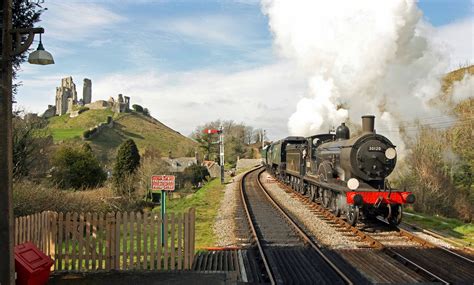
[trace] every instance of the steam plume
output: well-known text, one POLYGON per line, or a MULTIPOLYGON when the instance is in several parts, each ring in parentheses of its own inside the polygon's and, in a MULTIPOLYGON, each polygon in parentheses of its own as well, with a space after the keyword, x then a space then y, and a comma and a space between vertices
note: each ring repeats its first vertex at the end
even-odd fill
POLYGON ((347 1, 339 0, 328 1, 324 0, 262 0, 262 9, 269 18, 269 26, 274 35, 274 42, 281 55, 297 62, 306 73, 308 78, 308 95, 296 104, 296 110, 289 120, 288 125, 290 133, 294 135, 307 135, 323 132, 345 120, 350 120, 359 124, 361 114, 373 114, 377 115, 376 128, 384 130, 394 143, 403 146, 403 142, 398 131, 400 123, 419 118, 443 115, 440 111, 429 106, 429 100, 439 95, 440 81, 449 64, 448 59, 440 46, 430 39, 434 31, 431 26, 422 20, 422 14, 414 0, 392 0, 388 1, 372 0, 347 1))

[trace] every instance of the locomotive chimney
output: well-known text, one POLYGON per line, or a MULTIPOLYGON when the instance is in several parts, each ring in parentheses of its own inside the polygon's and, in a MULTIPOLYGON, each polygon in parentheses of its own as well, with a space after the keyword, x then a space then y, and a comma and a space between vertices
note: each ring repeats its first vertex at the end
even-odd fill
POLYGON ((363 133, 374 133, 374 128, 375 116, 371 115, 366 115, 362 116, 362 129, 363 133))

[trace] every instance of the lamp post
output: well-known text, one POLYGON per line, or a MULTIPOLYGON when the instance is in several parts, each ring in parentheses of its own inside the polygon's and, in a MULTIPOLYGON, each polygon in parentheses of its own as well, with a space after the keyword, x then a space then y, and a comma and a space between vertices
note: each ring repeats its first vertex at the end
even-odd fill
MULTIPOLYGON (((2 26, 1 45, 2 49, 1 58, 1 68, 0 72, 1 76, 0 97, 0 285, 15 284, 14 253, 13 255, 14 235, 14 221, 12 204, 13 158, 12 125, 12 63, 13 57, 24 52, 29 48, 33 41, 35 34, 40 34, 45 31, 41 28, 12 29, 12 0, 3 0, 1 9, 2 11, 2 26), (15 44, 13 47, 13 40, 15 44)), ((40 44, 37 51, 33 52, 29 58, 29 62, 33 64, 52 64, 54 61, 51 55, 45 51, 40 40, 40 44)))

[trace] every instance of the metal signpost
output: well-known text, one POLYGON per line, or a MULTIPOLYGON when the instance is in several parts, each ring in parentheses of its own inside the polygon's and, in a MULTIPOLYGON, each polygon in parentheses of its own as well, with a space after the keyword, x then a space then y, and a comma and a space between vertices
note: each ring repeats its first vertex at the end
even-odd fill
POLYGON ((175 189, 175 176, 173 175, 153 175, 151 178, 151 190, 154 191, 161 191, 161 239, 163 244, 164 242, 164 219, 166 212, 166 192, 169 191, 174 191, 175 189))
POLYGON ((207 129, 203 130, 203 133, 210 134, 219 134, 219 141, 216 143, 219 143, 219 154, 220 162, 221 184, 224 184, 224 135, 223 128, 221 125, 220 129, 207 129))

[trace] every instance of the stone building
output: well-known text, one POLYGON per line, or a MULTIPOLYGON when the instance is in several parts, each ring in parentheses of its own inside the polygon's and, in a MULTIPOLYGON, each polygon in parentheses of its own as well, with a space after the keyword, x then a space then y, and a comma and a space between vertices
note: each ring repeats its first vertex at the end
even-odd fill
POLYGON ((42 117, 47 118, 58 115, 59 116, 66 114, 70 114, 71 118, 79 115, 78 108, 74 108, 77 106, 84 106, 90 109, 105 109, 109 108, 116 113, 130 112, 130 97, 119 94, 116 101, 112 96, 108 101, 102 100, 92 102, 92 80, 85 78, 83 84, 83 98, 78 100, 76 86, 71 76, 65 78, 61 79, 61 85, 56 88, 55 105, 48 105, 48 109, 43 113, 42 117))
POLYGON ((92 83, 90 79, 85 78, 84 80, 83 87, 83 105, 91 103, 92 95, 92 83))
POLYGON ((71 76, 61 79, 61 86, 56 88, 56 115, 60 116, 64 114, 69 113, 72 109, 73 105, 77 104, 77 94, 76 87, 71 76))
POLYGON ((108 103, 109 107, 111 108, 113 112, 118 113, 120 113, 129 112, 130 108, 130 97, 124 96, 121 94, 119 94, 117 100, 116 100, 112 97, 109 98, 108 103))

